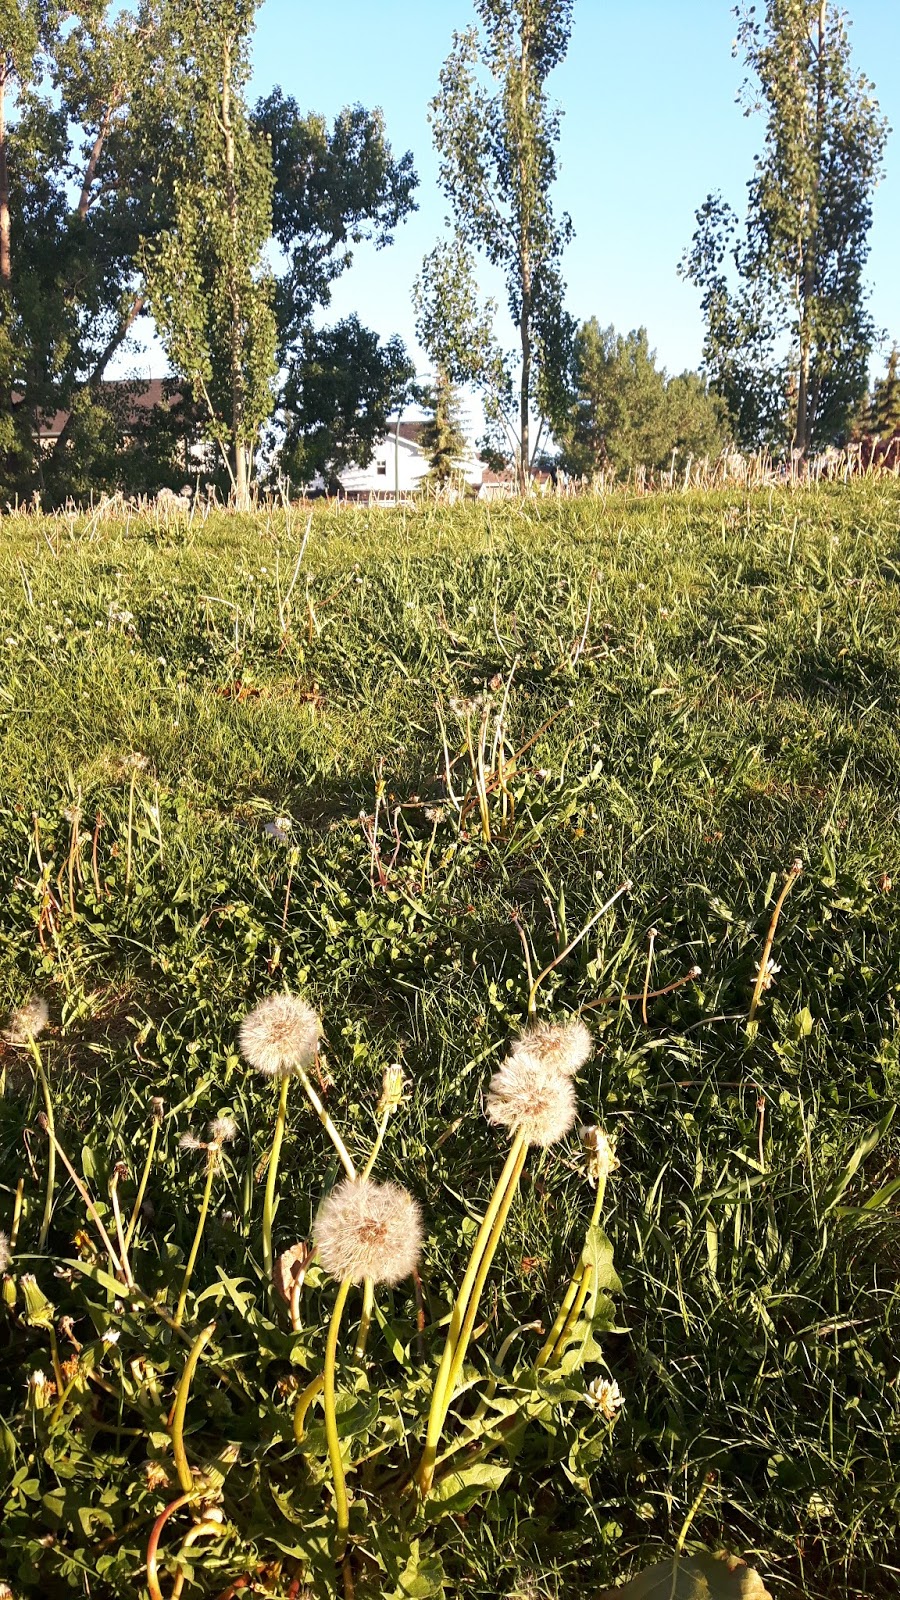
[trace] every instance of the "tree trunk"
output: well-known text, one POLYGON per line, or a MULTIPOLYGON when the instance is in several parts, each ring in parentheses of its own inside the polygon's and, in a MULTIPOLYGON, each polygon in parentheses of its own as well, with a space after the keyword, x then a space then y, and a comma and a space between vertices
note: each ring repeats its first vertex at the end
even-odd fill
POLYGON ((819 385, 811 383, 811 369, 813 330, 811 321, 817 285, 817 266, 819 219, 819 193, 824 133, 826 95, 826 44, 827 0, 820 0, 817 26, 816 106, 813 148, 814 154, 814 167, 808 208, 806 234, 803 242, 800 305, 800 355, 794 449, 804 461, 811 447, 815 408, 812 395, 818 392, 819 385))
POLYGON ((526 492, 530 481, 530 398, 532 357, 531 336, 532 288, 530 237, 531 206, 530 177, 526 165, 525 152, 528 124, 528 82, 530 35, 527 25, 523 19, 520 58, 520 152, 519 165, 520 211, 519 265, 520 277, 520 336, 522 359, 520 398, 520 424, 519 485, 522 492, 526 492))
POLYGON ((11 235, 9 201, 8 141, 6 125, 5 105, 8 70, 7 62, 1 62, 0 67, 0 289, 8 287, 11 282, 11 235))
POLYGON ((227 201, 230 233, 229 294, 231 319, 230 336, 231 425, 235 504, 237 509, 243 511, 249 509, 249 454, 244 434, 244 393, 241 326, 241 300, 237 277, 238 201, 236 183, 236 158, 231 99, 231 43, 226 39, 223 49, 223 68, 221 114, 221 124, 224 140, 227 201))

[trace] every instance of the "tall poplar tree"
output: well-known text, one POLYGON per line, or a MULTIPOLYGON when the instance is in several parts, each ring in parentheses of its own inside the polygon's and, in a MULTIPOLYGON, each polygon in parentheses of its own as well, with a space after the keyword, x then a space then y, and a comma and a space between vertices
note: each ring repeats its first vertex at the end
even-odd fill
POLYGON ((272 231, 272 163, 268 143, 252 123, 244 94, 249 74, 249 45, 260 0, 169 0, 164 12, 181 61, 173 119, 178 127, 181 152, 172 226, 145 251, 144 268, 153 314, 169 359, 207 409, 210 432, 227 458, 237 508, 248 506, 252 450, 274 407, 276 336, 274 281, 264 263, 264 250, 272 231))
POLYGON ((750 75, 741 94, 746 116, 760 111, 765 119, 765 139, 749 186, 749 207, 743 227, 721 196, 711 195, 697 214, 697 230, 683 270, 701 288, 706 325, 705 366, 715 385, 729 403, 742 443, 751 446, 788 440, 797 458, 840 435, 863 392, 874 333, 864 282, 873 193, 879 179, 887 129, 869 81, 852 66, 846 14, 833 0, 768 0, 760 14, 754 7, 741 11, 736 51, 742 51, 750 75))
POLYGON ((518 330, 519 356, 517 453, 523 486, 540 442, 531 438, 531 409, 552 423, 565 391, 573 324, 564 309, 560 259, 573 231, 569 217, 555 218, 551 198, 560 115, 548 98, 547 78, 565 56, 571 30, 574 0, 475 0, 480 25, 457 35, 440 75, 440 92, 431 103, 431 122, 440 164, 440 182, 449 200, 458 236, 504 273, 510 314, 518 330))

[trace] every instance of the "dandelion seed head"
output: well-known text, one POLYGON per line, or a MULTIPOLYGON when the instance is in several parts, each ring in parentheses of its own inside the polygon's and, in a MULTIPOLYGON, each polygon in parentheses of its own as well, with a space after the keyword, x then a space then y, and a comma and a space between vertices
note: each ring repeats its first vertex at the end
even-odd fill
POLYGON ((587 1387, 585 1397, 588 1404, 610 1422, 614 1422, 623 1408, 625 1403, 617 1382, 601 1378, 593 1380, 587 1387))
POLYGON ((491 1080, 486 1105, 488 1120, 526 1138, 528 1144, 546 1147, 563 1138, 574 1126, 576 1119, 576 1101, 574 1087, 570 1077, 558 1067, 550 1067, 545 1060, 530 1054, 520 1045, 508 1058, 491 1080))
POLYGON ((200 1150, 206 1148, 203 1142, 197 1135, 190 1131, 183 1133, 179 1140, 179 1148, 183 1151, 187 1152, 200 1150))
POLYGON ((49 1019, 49 1008, 46 1000, 40 996, 33 996, 24 1005, 11 1012, 3 1037, 6 1043, 14 1045, 27 1045, 31 1039, 36 1039, 47 1026, 49 1019))
POLYGON ((579 1018, 564 1024, 538 1023, 527 1029, 514 1041, 511 1051, 511 1059, 522 1053, 542 1063, 549 1070, 560 1072, 568 1076, 575 1076, 590 1057, 593 1049, 593 1041, 589 1030, 579 1018))
POLYGON ((209 1144, 219 1147, 234 1140, 238 1131, 237 1124, 234 1119, 228 1116, 224 1116, 213 1119, 208 1123, 206 1133, 209 1144))
POLYGON ((597 1126, 584 1126, 579 1129, 579 1137, 587 1153, 588 1176, 593 1184, 607 1178, 611 1172, 619 1168, 620 1164, 615 1152, 615 1147, 604 1130, 597 1126))
POLYGON ((364 1180, 345 1180, 322 1202, 314 1223, 313 1236, 323 1268, 334 1278, 360 1283, 369 1277, 379 1283, 395 1285, 411 1274, 417 1265, 422 1244, 422 1219, 419 1205, 407 1190, 393 1183, 378 1184, 364 1180))
POLYGON ((239 1030, 240 1048, 247 1062, 264 1076, 284 1077, 306 1068, 315 1060, 322 1031, 320 1017, 302 998, 288 994, 275 994, 266 998, 244 1018, 239 1030))

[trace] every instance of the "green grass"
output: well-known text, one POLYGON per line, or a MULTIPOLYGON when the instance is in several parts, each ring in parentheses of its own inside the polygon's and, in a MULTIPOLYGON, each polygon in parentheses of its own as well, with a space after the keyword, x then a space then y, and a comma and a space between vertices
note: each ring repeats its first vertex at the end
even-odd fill
MULTIPOLYGON (((429 1237, 422 1271, 430 1318, 443 1316, 503 1148, 480 1109, 488 1078, 524 1017, 528 991, 520 929, 543 968, 626 877, 634 888, 543 985, 541 1011, 561 1017, 590 1002, 597 1052, 578 1083, 582 1113, 620 1136, 606 1219, 624 1289, 604 1351, 627 1408, 588 1471, 539 1428, 498 1495, 440 1526, 451 1594, 472 1597, 586 1595, 672 1548, 704 1483, 690 1539, 746 1555, 776 1596, 875 1596, 896 1593, 900 1437, 897 1136, 884 1122, 899 1093, 900 490, 884 483, 804 491, 593 500, 416 513, 319 510, 288 602, 304 525, 273 518, 0 520, 1 1003, 47 993, 53 1020, 45 1051, 60 1141, 102 1201, 116 1160, 128 1213, 149 1136, 149 1097, 163 1095, 167 1109, 134 1271, 149 1292, 180 1283, 203 1186, 203 1165, 177 1148, 180 1133, 225 1110, 239 1121, 191 1288, 198 1324, 214 1313, 224 1366, 253 1370, 237 1397, 210 1376, 189 1441, 202 1462, 237 1444, 244 1540, 195 1559, 185 1595, 218 1595, 231 1577, 292 1550, 290 1516, 264 1488, 290 1438, 289 1364, 314 1366, 332 1294, 313 1286, 308 1354, 263 1315, 260 1272, 261 1163, 270 1141, 275 1096, 239 1066, 234 1036, 248 1004, 282 985, 306 991, 325 1017, 331 1111, 357 1153, 365 1151, 384 1064, 402 1058, 414 1092, 390 1128, 380 1174, 401 1177, 424 1202, 429 1237), (509 727, 515 747, 555 718, 518 765, 515 824, 486 843, 447 806, 439 701, 455 755, 460 738, 448 702, 510 678, 509 727), (777 981, 746 1028, 754 972, 783 875, 796 855, 805 863, 776 931, 777 981), (655 926, 654 988, 701 966, 701 978, 640 1010, 649 929, 655 926), (379 885, 364 825, 381 779, 379 885), (293 819, 288 845, 264 832, 276 815, 293 819), (70 895, 71 807, 82 813, 70 895)), ((168 1497, 148 1489, 143 1464, 167 1442, 121 1400, 136 1356, 152 1361, 166 1410, 183 1360, 167 1333, 36 1254, 47 1156, 28 1057, 7 1049, 0 1115, 0 1226, 9 1232, 18 1178, 26 1179, 15 1272, 30 1271, 85 1345, 113 1315, 122 1338, 56 1431, 26 1401, 27 1373, 49 1364, 47 1327, 18 1300, 0 1327, 0 1473, 9 1484, 0 1566, 18 1594, 138 1594, 149 1523, 168 1497)), ((514 1327, 550 1313, 575 1259, 591 1204, 576 1141, 531 1160, 491 1277, 474 1361, 482 1367, 514 1327)), ((299 1093, 291 1102, 275 1248, 303 1239, 335 1165, 299 1093)), ((85 1210, 61 1173, 49 1238, 53 1259, 73 1259, 85 1210)), ((410 1326, 410 1297, 398 1290, 385 1308, 394 1328, 410 1326)), ((392 1382, 391 1343, 382 1329, 374 1354, 392 1382)))

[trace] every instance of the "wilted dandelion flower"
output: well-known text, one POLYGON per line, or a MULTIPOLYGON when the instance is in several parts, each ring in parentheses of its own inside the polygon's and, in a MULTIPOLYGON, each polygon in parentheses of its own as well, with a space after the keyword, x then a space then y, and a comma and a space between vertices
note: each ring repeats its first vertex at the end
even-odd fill
POLYGON ((150 1111, 151 1121, 157 1124, 161 1124, 163 1120, 164 1116, 165 1103, 162 1097, 153 1097, 150 1101, 150 1111))
POLYGON ((402 1068, 397 1062, 385 1068, 383 1078, 382 1093, 378 1103, 377 1112, 380 1116, 384 1111, 397 1109, 402 1102, 406 1084, 406 1079, 402 1068))
POLYGON ((206 1132, 209 1145, 217 1148, 234 1140, 238 1131, 236 1122, 233 1118, 225 1116, 213 1119, 208 1123, 206 1132))
POLYGON ((527 1052, 521 1041, 490 1081, 486 1105, 488 1118, 492 1123, 506 1127, 513 1134, 523 1136, 528 1144, 546 1147, 563 1138, 572 1128, 576 1120, 576 1098, 571 1078, 558 1067, 550 1068, 546 1061, 527 1052))
POLYGON ((762 971, 761 990, 768 991, 774 983, 777 976, 781 971, 781 966, 775 963, 774 959, 770 957, 766 960, 765 968, 761 969, 761 962, 757 964, 755 975, 758 980, 762 971))
POLYGON ((564 1024, 538 1023, 529 1028, 514 1041, 511 1051, 511 1060, 523 1052, 551 1070, 574 1076, 589 1059, 593 1049, 592 1036, 583 1022, 577 1019, 564 1024))
POLYGON ((0 1272, 5 1272, 11 1261, 11 1251, 8 1236, 4 1233, 0 1232, 0 1272))
POLYGON ((49 1008, 45 998, 38 996, 34 996, 22 1006, 11 1013, 8 1024, 3 1036, 6 1043, 14 1045, 26 1045, 32 1039, 37 1038, 46 1027, 49 1020, 49 1008))
POLYGON ((617 1382, 601 1378, 592 1381, 587 1387, 585 1396, 587 1403, 608 1421, 614 1422, 625 1403, 617 1382))
POLYGON ((322 1032, 322 1024, 316 1012, 302 998, 288 994, 275 994, 265 999, 243 1019, 239 1031, 240 1048, 247 1062, 264 1076, 285 1077, 310 1066, 315 1059, 322 1032))
POLYGON ((605 1131, 597 1126, 584 1126, 579 1129, 579 1137, 587 1153, 588 1165, 588 1176, 592 1183, 606 1179, 611 1172, 619 1168, 620 1163, 615 1154, 615 1148, 605 1131))
POLYGON ((322 1202, 314 1223, 313 1235, 323 1268, 335 1279, 360 1283, 367 1279, 394 1286, 411 1274, 417 1265, 422 1244, 422 1219, 419 1205, 407 1190, 393 1183, 379 1184, 365 1180, 345 1180, 322 1202))

